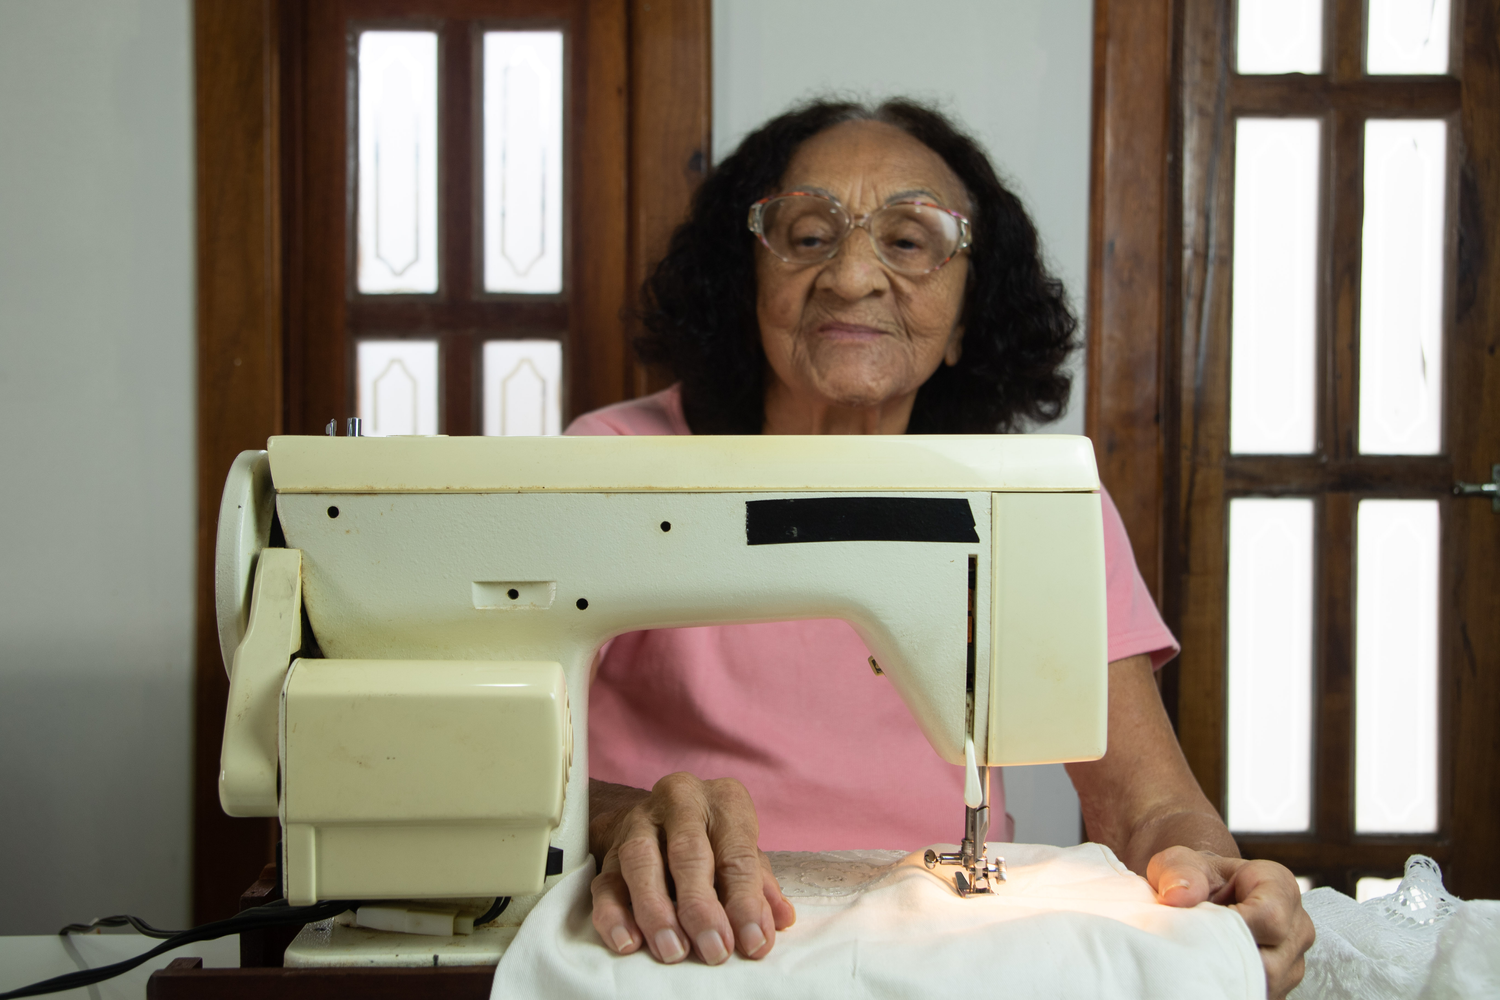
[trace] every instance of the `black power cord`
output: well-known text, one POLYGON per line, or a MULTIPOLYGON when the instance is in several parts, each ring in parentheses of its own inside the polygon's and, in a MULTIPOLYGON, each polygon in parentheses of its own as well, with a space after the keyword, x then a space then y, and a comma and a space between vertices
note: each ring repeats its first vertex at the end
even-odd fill
POLYGON ((69 924, 58 931, 59 936, 94 933, 97 928, 129 926, 143 936, 160 939, 167 939, 186 932, 178 930, 163 930, 152 926, 140 918, 129 915, 117 915, 108 917, 97 918, 86 924, 80 923, 69 924))
MULTIPOLYGON (((59 931, 60 935, 93 932, 96 928, 130 926, 144 936, 163 939, 163 943, 135 957, 105 966, 66 974, 0 994, 0 1000, 35 996, 88 986, 117 976, 133 969, 159 955, 187 944, 270 927, 313 922, 329 918, 360 906, 357 901, 330 901, 303 907, 291 907, 283 899, 243 911, 236 916, 183 931, 169 931, 156 928, 137 917, 122 915, 98 918, 86 924, 69 924, 59 931)), ((476 927, 489 923, 502 914, 511 902, 511 897, 496 897, 491 907, 473 921, 476 927)))
POLYGON ((88 986, 120 975, 162 954, 187 944, 270 927, 308 923, 330 918, 362 904, 355 901, 329 901, 309 906, 290 907, 284 899, 244 911, 232 917, 180 932, 161 931, 134 917, 122 916, 102 918, 87 924, 74 924, 62 929, 61 934, 98 927, 129 925, 149 937, 164 938, 162 943, 135 957, 95 969, 82 970, 39 982, 0 994, 0 1000, 35 996, 88 986))
POLYGON ((477 928, 494 920, 502 914, 511 902, 511 897, 497 897, 490 909, 474 920, 473 925, 477 928))

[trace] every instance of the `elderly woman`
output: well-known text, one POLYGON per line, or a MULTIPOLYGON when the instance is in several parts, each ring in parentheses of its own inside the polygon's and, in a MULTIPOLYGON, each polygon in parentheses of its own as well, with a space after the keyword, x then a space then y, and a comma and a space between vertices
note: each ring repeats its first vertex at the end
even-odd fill
MULTIPOLYGON (((666 391, 580 417, 568 432, 581 434, 809 434, 998 433, 1059 415, 1068 396, 1066 361, 1077 329, 1060 284, 1041 264, 1036 231, 1016 197, 1001 184, 981 148, 939 114, 904 100, 871 108, 819 101, 781 116, 754 133, 706 180, 646 289, 644 358, 669 366, 681 381, 666 391)), ((895 694, 866 667, 867 649, 843 621, 646 631, 617 638, 599 657, 591 698, 591 849, 603 866, 593 885, 595 928, 622 955, 646 946, 659 961, 764 957, 794 917, 760 850, 923 846, 956 838, 964 776, 933 753, 895 694)), ((1236 844, 1189 771, 1159 699, 1152 674, 1177 648, 1143 587, 1117 512, 1104 498, 1110 657, 1108 754, 1099 761, 1069 765, 1089 834, 1150 881, 1165 905, 1191 906, 1208 899, 1237 906, 1261 947, 1271 996, 1280 997, 1298 981, 1313 931, 1291 874, 1278 864, 1239 860, 1236 844)), ((1003 815, 1003 789, 995 789, 995 815, 1003 815)))

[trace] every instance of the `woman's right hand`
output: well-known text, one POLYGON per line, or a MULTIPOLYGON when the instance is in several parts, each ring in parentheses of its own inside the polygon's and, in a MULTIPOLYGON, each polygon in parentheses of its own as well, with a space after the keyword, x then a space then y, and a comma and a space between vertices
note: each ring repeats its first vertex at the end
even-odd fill
POLYGON ((592 884, 593 923, 602 940, 620 954, 631 954, 644 943, 659 961, 675 964, 694 950, 709 965, 722 964, 736 948, 747 958, 759 959, 771 952, 776 932, 793 924, 796 911, 782 894, 765 855, 758 848, 758 822, 751 798, 741 782, 728 778, 705 781, 681 771, 659 780, 651 791, 590 781, 590 848, 603 864, 592 884))

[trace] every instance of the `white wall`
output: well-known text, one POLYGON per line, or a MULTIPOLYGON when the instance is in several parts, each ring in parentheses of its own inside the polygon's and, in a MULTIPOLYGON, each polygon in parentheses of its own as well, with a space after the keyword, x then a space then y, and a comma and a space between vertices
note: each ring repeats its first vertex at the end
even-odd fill
MULTIPOLYGON (((900 94, 933 101, 960 121, 986 146, 1003 178, 1013 185, 1038 225, 1049 264, 1066 283, 1079 318, 1085 299, 1092 52, 1092 5, 1090 0, 937 0, 916 6, 908 0, 714 0, 714 150, 716 161, 729 153, 744 134, 800 99, 837 92, 865 99, 900 94)), ((1078 803, 1062 767, 1013 769, 1006 774, 1008 809, 1016 818, 1018 842, 1078 843, 1078 803)), ((1078 359, 1071 407, 1050 431, 1083 433, 1082 374, 1078 359)))
POLYGON ((162 926, 182 926, 188 919, 191 644, 193 627, 194 458, 193 209, 190 0, 7 0, 0 4, 0 859, 0 934, 51 933, 66 922, 119 912, 137 913, 162 926))

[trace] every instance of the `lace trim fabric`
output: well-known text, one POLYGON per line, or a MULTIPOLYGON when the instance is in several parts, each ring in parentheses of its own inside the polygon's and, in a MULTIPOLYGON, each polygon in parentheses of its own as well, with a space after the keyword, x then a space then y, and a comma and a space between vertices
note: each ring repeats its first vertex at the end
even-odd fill
POLYGON ((1366 906, 1399 926, 1413 927, 1434 925, 1451 916, 1461 901, 1447 892, 1443 884, 1441 870, 1434 860, 1424 855, 1413 855, 1407 860, 1402 881, 1394 893, 1366 901, 1366 906))
POLYGON ((864 850, 860 851, 799 852, 769 852, 768 856, 774 874, 787 898, 829 897, 834 898, 855 895, 877 885, 890 875, 901 861, 908 856, 907 852, 887 850, 864 850))
MULTIPOLYGON (((1439 866, 1429 857, 1415 854, 1407 860, 1403 880, 1394 893, 1360 903, 1332 888, 1318 888, 1303 894, 1303 904, 1314 923, 1318 938, 1306 957, 1306 973, 1301 985, 1290 994, 1289 1000, 1407 1000, 1450 994, 1439 990, 1435 995, 1430 978, 1447 928, 1455 915, 1476 904, 1466 903, 1445 890, 1439 866)), ((1500 950, 1500 939, 1493 944, 1500 950)))

